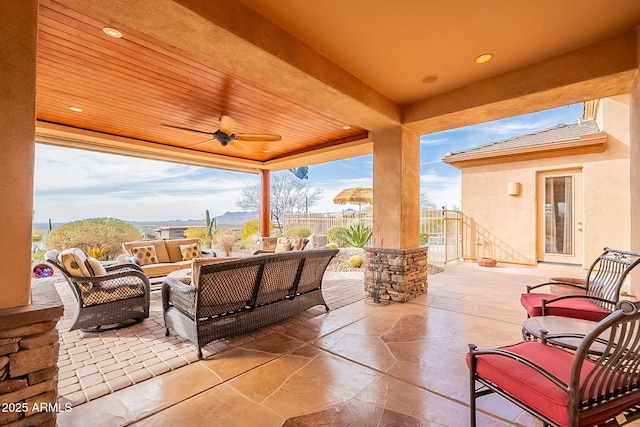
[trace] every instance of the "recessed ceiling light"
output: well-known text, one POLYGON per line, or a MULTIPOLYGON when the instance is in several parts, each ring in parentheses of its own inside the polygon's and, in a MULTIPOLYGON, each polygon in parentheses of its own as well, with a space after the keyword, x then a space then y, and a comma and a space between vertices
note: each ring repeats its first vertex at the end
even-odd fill
POLYGON ((493 58, 493 54, 489 53, 485 53, 485 54, 480 55, 474 59, 477 64, 482 64, 487 62, 491 60, 493 58))
POLYGON ((71 106, 70 108, 69 106, 69 110, 73 111, 74 112, 81 112, 84 110, 80 109, 82 108, 76 107, 71 106))
POLYGON ((268 153, 271 151, 267 149, 265 149, 264 148, 263 153, 268 153))
POLYGON ((350 130, 351 128, 352 127, 348 125, 344 125, 342 128, 345 130, 350 130))
POLYGON ((104 33, 112 37, 116 38, 120 38, 124 35, 121 32, 113 28, 108 27, 104 27, 103 30, 104 33))
POLYGON ((426 84, 433 83, 438 80, 439 77, 436 75, 428 75, 422 79, 422 82, 426 84))

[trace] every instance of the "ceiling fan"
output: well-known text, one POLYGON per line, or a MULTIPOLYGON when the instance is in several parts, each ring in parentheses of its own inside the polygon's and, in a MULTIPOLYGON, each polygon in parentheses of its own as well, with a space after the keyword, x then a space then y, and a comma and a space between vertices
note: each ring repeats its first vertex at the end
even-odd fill
POLYGON ((237 134, 233 133, 235 126, 235 120, 227 115, 222 115, 220 118, 220 128, 214 132, 210 132, 178 126, 166 125, 173 128, 206 134, 213 138, 204 142, 208 142, 216 139, 223 146, 227 146, 232 140, 245 141, 279 141, 283 138, 279 135, 269 134, 237 134))

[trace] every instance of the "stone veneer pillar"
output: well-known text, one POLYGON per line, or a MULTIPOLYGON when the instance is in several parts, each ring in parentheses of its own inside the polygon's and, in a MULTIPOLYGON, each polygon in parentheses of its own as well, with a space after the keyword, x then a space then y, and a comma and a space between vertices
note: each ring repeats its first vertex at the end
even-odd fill
POLYGON ((9 425, 13 427, 28 426, 55 426, 57 413, 69 409, 57 405, 59 337, 56 325, 63 312, 63 306, 55 288, 50 283, 32 287, 32 304, 13 308, 0 309, 0 403, 2 407, 0 414, 0 426, 9 425))
POLYGON ((418 296, 426 293, 428 288, 428 266, 427 261, 428 247, 418 247, 417 248, 407 249, 365 248, 366 253, 364 279, 367 296, 373 300, 400 302, 404 303, 418 296))

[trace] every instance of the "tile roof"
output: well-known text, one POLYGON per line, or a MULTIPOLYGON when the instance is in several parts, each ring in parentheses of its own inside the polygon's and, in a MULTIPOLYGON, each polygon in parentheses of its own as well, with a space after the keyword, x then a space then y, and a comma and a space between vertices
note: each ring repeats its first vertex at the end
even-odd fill
POLYGON ((456 156, 479 155, 500 152, 527 147, 544 146, 556 143, 571 141, 578 141, 581 136, 599 133, 600 129, 594 120, 588 120, 569 124, 559 124, 549 128, 540 131, 486 144, 447 154, 444 159, 451 160, 455 160, 456 156))

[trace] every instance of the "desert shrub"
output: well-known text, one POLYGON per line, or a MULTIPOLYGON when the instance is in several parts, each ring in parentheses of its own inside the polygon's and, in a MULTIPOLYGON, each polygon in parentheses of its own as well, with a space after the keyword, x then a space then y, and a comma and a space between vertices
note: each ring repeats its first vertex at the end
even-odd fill
MULTIPOLYGON (((249 247, 252 236, 259 234, 260 218, 255 219, 247 222, 243 224, 242 232, 241 237, 242 242, 245 247, 249 247)), ((270 232, 276 227, 273 221, 270 221, 270 232)))
POLYGON ((359 255, 354 255, 350 257, 348 261, 349 265, 354 268, 358 268, 361 267, 364 261, 363 257, 359 255))
POLYGON ((347 246, 347 242, 345 241, 344 236, 346 232, 346 228, 340 227, 334 227, 327 232, 327 238, 329 242, 334 243, 339 247, 343 247, 347 246))
POLYGON ((214 233, 213 240, 217 246, 224 254, 224 256, 230 256, 232 251, 235 246, 237 239, 236 233, 231 230, 226 229, 222 229, 214 233))
POLYGON ((200 239, 200 243, 201 247, 206 248, 211 248, 211 236, 209 236, 206 227, 196 226, 194 227, 190 227, 185 230, 183 234, 187 238, 196 238, 200 239))
POLYGON ((284 234, 285 237, 300 237, 305 238, 311 235, 312 234, 311 230, 305 227, 301 226, 293 226, 288 229, 284 234))
POLYGON ((347 244, 357 248, 361 248, 368 242, 372 235, 372 230, 368 227, 361 224, 353 224, 345 231, 344 238, 347 244))
POLYGON ((102 217, 104 218, 93 218, 75 221, 60 226, 49 232, 45 239, 46 250, 57 249, 62 250, 75 247, 84 251, 85 253, 96 246, 100 249, 100 260, 112 260, 116 259, 118 255, 122 254, 122 243, 124 242, 141 239, 141 233, 138 228, 119 219, 102 217))
POLYGON ((420 233, 419 236, 420 245, 425 245, 428 243, 429 235, 428 233, 420 233))

